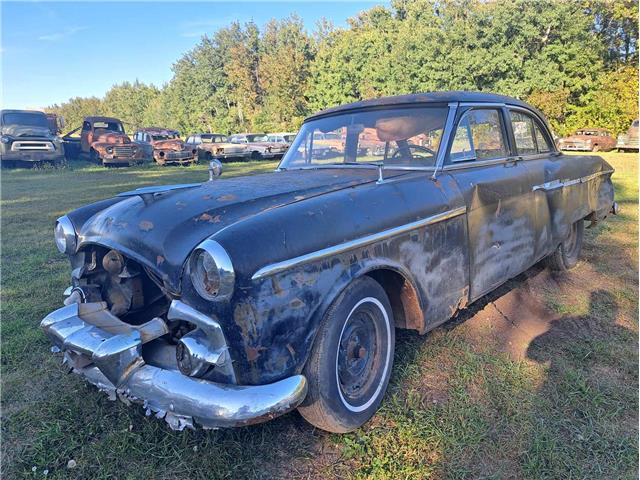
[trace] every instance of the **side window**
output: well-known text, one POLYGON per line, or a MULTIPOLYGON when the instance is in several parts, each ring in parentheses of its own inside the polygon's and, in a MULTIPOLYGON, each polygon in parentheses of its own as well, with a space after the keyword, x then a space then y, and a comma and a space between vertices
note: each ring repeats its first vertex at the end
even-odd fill
POLYGON ((91 127, 89 122, 83 122, 82 130, 84 131, 88 131, 91 130, 91 127))
POLYGON ((534 129, 535 129, 535 135, 539 154, 540 153, 545 153, 551 151, 551 148, 547 140, 542 131, 536 122, 534 129))
POLYGON ((500 111, 493 109, 479 109, 466 112, 459 122, 455 133, 449 156, 451 162, 459 162, 473 160, 483 160, 507 157, 500 111))
POLYGON ((151 139, 149 134, 145 134, 144 137, 144 142, 149 143, 151 142, 151 139))
POLYGON ((517 152, 520 155, 534 154, 538 152, 534 136, 534 124, 533 120, 529 115, 516 111, 510 111, 511 123, 515 140, 517 152))

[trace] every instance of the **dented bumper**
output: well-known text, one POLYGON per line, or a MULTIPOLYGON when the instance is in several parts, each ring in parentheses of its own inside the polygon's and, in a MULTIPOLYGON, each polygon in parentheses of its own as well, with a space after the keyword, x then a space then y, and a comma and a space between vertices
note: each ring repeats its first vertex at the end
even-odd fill
POLYGON ((121 321, 106 311, 103 303, 74 303, 54 311, 42 320, 41 326, 57 348, 64 352, 65 360, 74 371, 105 392, 113 399, 118 397, 127 403, 131 401, 143 403, 149 414, 154 413, 157 417, 165 419, 172 428, 180 430, 194 426, 194 422, 205 428, 231 427, 257 423, 268 420, 294 409, 304 400, 307 388, 305 376, 296 375, 268 385, 244 386, 217 383, 183 375, 180 371, 147 364, 142 355, 142 345, 152 341, 167 333, 166 326, 161 318, 156 318, 140 326, 133 326, 121 321))

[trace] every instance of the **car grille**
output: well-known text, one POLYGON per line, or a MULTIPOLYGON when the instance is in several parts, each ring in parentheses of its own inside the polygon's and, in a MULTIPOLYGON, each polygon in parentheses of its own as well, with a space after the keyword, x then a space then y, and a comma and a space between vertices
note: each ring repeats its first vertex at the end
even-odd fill
POLYGON ((55 151, 55 147, 52 142, 46 141, 14 141, 11 147, 11 151, 39 151, 50 152, 55 151))
POLYGON ((165 154, 165 158, 168 160, 178 160, 182 159, 191 158, 193 155, 191 151, 187 150, 183 151, 173 151, 166 153, 165 154))
POLYGON ((118 145, 113 147, 113 151, 115 156, 122 157, 129 157, 133 156, 133 147, 129 145, 118 145))

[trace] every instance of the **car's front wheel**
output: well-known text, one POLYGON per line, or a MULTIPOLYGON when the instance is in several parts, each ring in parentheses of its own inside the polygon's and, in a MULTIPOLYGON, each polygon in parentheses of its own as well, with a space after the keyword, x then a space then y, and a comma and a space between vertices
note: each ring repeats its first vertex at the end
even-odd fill
POLYGON ((568 236, 546 260, 547 266, 553 270, 560 271, 567 271, 573 268, 577 265, 582 246, 584 231, 584 220, 581 219, 571 225, 570 231, 568 236))
POLYGON ((304 370, 309 386, 307 397, 299 409, 303 417, 314 426, 330 432, 343 433, 357 429, 373 416, 380 404, 387 388, 393 364, 395 338, 394 321, 389 300, 382 286, 370 277, 362 277, 351 283, 332 304, 323 318, 309 359, 304 370))

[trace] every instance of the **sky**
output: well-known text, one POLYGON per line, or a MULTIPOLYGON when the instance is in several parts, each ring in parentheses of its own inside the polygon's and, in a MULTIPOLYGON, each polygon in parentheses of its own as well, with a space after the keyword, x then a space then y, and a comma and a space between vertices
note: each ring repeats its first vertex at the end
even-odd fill
POLYGON ((380 2, 370 1, 322 2, 183 2, 112 2, 108 3, 88 2, 30 2, 1 2, 1 43, 0 47, 2 87, 0 102, 1 108, 41 108, 79 96, 102 96, 115 83, 138 80, 160 86, 172 78, 171 65, 195 45, 203 34, 209 34, 233 21, 245 22, 251 20, 262 26, 272 18, 281 19, 295 12, 301 17, 308 31, 312 30, 319 19, 326 17, 338 27, 345 26, 347 19, 380 2))

